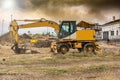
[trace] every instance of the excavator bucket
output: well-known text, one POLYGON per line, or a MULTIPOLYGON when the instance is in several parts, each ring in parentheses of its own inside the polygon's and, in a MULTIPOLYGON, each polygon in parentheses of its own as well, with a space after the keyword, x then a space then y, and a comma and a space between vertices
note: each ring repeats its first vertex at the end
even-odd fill
POLYGON ((50 48, 51 48, 51 52, 55 53, 54 54, 54 55, 58 54, 57 47, 57 43, 56 42, 52 42, 50 48))

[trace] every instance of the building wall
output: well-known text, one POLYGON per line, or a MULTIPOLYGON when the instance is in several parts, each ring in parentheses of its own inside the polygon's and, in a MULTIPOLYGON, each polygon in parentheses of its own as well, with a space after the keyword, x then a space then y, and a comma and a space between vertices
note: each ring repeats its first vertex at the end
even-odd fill
POLYGON ((102 39, 104 39, 104 37, 103 37, 105 32, 108 32, 108 39, 113 40, 119 40, 120 38, 120 23, 111 23, 113 24, 103 25, 102 29, 102 33, 101 36, 102 34, 102 39))

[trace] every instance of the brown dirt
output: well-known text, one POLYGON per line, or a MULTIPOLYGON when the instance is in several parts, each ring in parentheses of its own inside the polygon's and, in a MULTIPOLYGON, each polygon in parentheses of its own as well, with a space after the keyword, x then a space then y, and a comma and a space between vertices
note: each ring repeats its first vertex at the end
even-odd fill
POLYGON ((80 53, 76 50, 69 50, 71 51, 64 55, 52 55, 52 54, 49 49, 50 48, 32 48, 33 50, 38 51, 38 53, 28 54, 15 54, 10 48, 10 46, 0 46, 0 80, 119 80, 120 78, 119 73, 120 75, 120 63, 119 65, 120 59, 120 54, 119 47, 113 46, 114 45, 109 45, 104 43, 100 43, 100 46, 103 48, 104 54, 100 55, 93 55, 85 56, 81 53, 80 53))

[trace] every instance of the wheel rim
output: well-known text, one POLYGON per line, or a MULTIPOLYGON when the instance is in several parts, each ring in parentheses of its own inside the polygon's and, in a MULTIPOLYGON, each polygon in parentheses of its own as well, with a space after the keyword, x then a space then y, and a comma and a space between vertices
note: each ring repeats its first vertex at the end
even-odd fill
POLYGON ((86 53, 90 53, 88 54, 94 53, 94 47, 91 45, 89 45, 87 46, 86 47, 84 52, 86 53))
POLYGON ((67 51, 67 48, 65 47, 61 47, 61 51, 64 55, 67 51))
POLYGON ((94 50, 95 49, 91 46, 88 46, 87 48, 87 52, 93 52, 94 50))

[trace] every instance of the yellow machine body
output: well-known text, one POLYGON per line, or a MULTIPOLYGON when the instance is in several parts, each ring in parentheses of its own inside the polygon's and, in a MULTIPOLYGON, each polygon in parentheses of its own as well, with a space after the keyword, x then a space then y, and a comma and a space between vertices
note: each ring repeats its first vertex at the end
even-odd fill
POLYGON ((69 40, 82 41, 95 41, 96 40, 95 37, 95 30, 77 30, 76 32, 72 34, 67 37, 62 38, 62 40, 68 40, 69 42, 69 40))
POLYGON ((80 40, 83 41, 85 40, 88 41, 86 40, 93 41, 95 40, 95 30, 80 30, 76 31, 76 40, 80 40))

